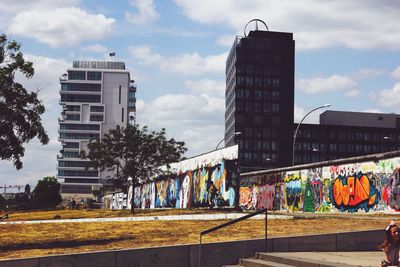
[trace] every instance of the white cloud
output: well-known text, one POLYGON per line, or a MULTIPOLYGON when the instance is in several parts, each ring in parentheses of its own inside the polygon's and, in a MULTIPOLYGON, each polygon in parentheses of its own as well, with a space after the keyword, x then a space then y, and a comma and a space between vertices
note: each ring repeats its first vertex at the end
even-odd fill
POLYGON ((33 90, 40 89, 39 97, 44 102, 46 109, 50 110, 55 107, 59 108, 58 107, 59 90, 60 86, 59 82, 59 78, 66 70, 69 64, 63 59, 58 59, 34 55, 26 54, 25 59, 32 62, 34 67, 35 71, 34 77, 28 80, 18 74, 15 79, 22 84, 29 90, 33 90))
POLYGON ((187 156, 191 156, 205 152, 214 149, 216 145, 224 136, 224 113, 225 107, 223 98, 219 98, 211 97, 205 94, 198 95, 196 94, 191 95, 187 94, 169 94, 157 98, 152 101, 147 103, 141 100, 137 100, 137 120, 140 125, 147 125, 152 129, 158 130, 165 127, 169 136, 184 141, 189 149, 187 156))
POLYGON ((233 39, 232 35, 224 35, 220 36, 217 40, 217 44, 224 47, 230 47, 228 48, 232 47, 233 43, 233 39))
POLYGON ((185 86, 189 88, 192 92, 200 94, 205 94, 218 97, 224 98, 225 96, 225 82, 223 81, 218 81, 207 79, 201 79, 199 80, 189 80, 185 81, 185 86))
POLYGON ((358 71, 351 75, 351 78, 355 80, 359 80, 373 78, 383 75, 385 72, 385 71, 378 69, 362 69, 358 71))
POLYGON ((94 15, 75 7, 64 7, 52 9, 37 9, 22 11, 15 16, 7 29, 8 33, 28 37, 34 38, 39 42, 47 44, 54 47, 73 45, 86 40, 102 39, 111 34, 113 25, 115 20, 111 18, 107 18, 101 14, 94 15))
POLYGON ((400 97, 399 99, 400 91, 400 83, 396 83, 393 87, 394 88, 390 89, 383 90, 378 93, 371 96, 371 99, 376 101, 379 104, 386 107, 391 107, 396 108, 400 106, 400 97))
POLYGON ((360 2, 356 0, 340 1, 323 1, 313 0, 293 1, 289 0, 271 1, 258 0, 236 1, 222 0, 218 1, 210 0, 195 1, 189 0, 175 0, 176 4, 183 10, 183 14, 194 21, 210 25, 221 24, 227 24, 235 30, 241 30, 250 19, 257 18, 265 20, 271 31, 286 31, 294 33, 297 49, 302 50, 342 46, 357 49, 375 48, 400 49, 398 45, 400 41, 400 27, 398 27, 400 14, 400 6, 397 1, 380 1, 376 0, 360 2))
POLYGON ((361 112, 372 113, 386 113, 378 109, 369 108, 371 109, 362 110, 361 112))
POLYGON ((301 78, 297 83, 298 88, 308 94, 323 93, 337 91, 345 91, 345 95, 349 97, 353 97, 359 95, 361 92, 356 82, 347 76, 333 75, 326 78, 313 78, 309 79, 301 78))
POLYGON ((82 51, 96 52, 99 53, 106 53, 108 50, 108 48, 102 45, 98 44, 94 44, 92 45, 86 46, 82 48, 82 51))
POLYGON ((64 59, 58 59, 40 56, 26 54, 25 58, 33 63, 35 74, 29 81, 20 75, 16 75, 16 80, 20 83, 29 91, 38 88, 41 90, 38 97, 43 100, 46 110, 42 117, 42 123, 50 139, 49 144, 44 146, 36 139, 32 140, 29 144, 25 144, 25 155, 22 159, 23 165, 23 169, 17 171, 10 161, 0 161, 0 176, 3 183, 11 184, 24 185, 28 183, 34 186, 38 180, 46 176, 52 176, 56 175, 56 168, 57 164, 56 157, 61 146, 57 139, 58 135, 58 123, 57 119, 60 115, 61 109, 58 103, 60 86, 59 81, 60 75, 66 71, 68 64, 64 59))
POLYGON ((35 10, 52 9, 56 8, 65 7, 75 6, 79 4, 80 0, 50 0, 52 1, 44 0, 34 0, 36 1, 28 0, 17 0, 19 1, 11 0, 2 0, 0 3, 0 11, 15 14, 22 11, 29 10, 35 10))
POLYGON ((400 66, 396 68, 391 74, 391 76, 395 79, 400 80, 400 66))
POLYGON ((145 65, 153 65, 159 68, 161 71, 173 73, 178 73, 186 75, 197 75, 205 73, 216 73, 223 74, 225 70, 225 63, 228 52, 217 55, 206 56, 204 57, 196 53, 190 53, 181 54, 174 56, 170 57, 166 57, 157 53, 152 51, 150 47, 146 46, 133 46, 129 48, 131 54, 141 63, 145 65))
POLYGON ((138 24, 142 25, 150 23, 156 20, 161 16, 156 12, 155 7, 153 0, 131 0, 129 3, 139 11, 135 13, 126 12, 125 15, 125 19, 129 22, 134 24, 138 24))
MULTIPOLYGON (((299 123, 310 110, 315 107, 308 108, 306 108, 296 105, 298 104, 295 104, 294 109, 294 121, 295 123, 299 123)), ((325 109, 320 109, 311 113, 306 117, 302 123, 317 124, 319 124, 319 115, 327 110, 325 109)))

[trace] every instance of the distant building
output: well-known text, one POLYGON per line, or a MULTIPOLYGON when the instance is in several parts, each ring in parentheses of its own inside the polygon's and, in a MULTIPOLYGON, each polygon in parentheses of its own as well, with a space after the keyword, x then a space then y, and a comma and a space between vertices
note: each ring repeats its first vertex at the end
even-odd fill
POLYGON ((320 115, 320 124, 301 124, 296 138, 295 157, 295 164, 307 163, 328 160, 337 159, 396 150, 400 150, 400 114, 394 114, 372 113, 358 112, 336 111, 327 110, 320 115))
MULTIPOLYGON (((225 123, 225 145, 230 146, 235 144, 239 145, 238 159, 241 172, 245 172, 293 165, 293 136, 298 124, 294 122, 294 78, 295 44, 292 33, 262 31, 257 29, 250 31, 245 37, 236 37, 226 62, 225 123)), ((357 156, 400 149, 400 115, 390 114, 337 111, 328 111, 321 114, 319 124, 302 124, 296 137, 294 164, 298 164, 314 162, 324 160, 357 156)))
POLYGON ((78 61, 73 61, 73 68, 67 69, 67 73, 62 75, 60 79, 61 87, 60 93, 61 97, 60 103, 63 108, 62 115, 59 119, 59 139, 62 145, 61 154, 58 158, 57 178, 61 180, 61 191, 62 197, 75 196, 92 197, 92 190, 108 183, 108 177, 113 174, 106 171, 100 172, 96 169, 91 168, 92 164, 89 160, 83 160, 79 158, 79 152, 86 149, 89 139, 100 138, 111 129, 119 125, 125 128, 128 123, 135 124, 136 100, 135 96, 136 88, 128 70, 126 70, 124 62, 78 61))
POLYGON ((294 95, 294 49, 295 45, 292 33, 288 33, 252 30, 246 37, 236 37, 226 62, 226 84, 225 141, 226 147, 235 144, 239 144, 239 160, 242 171, 254 170, 259 167, 270 168, 291 165, 291 140, 293 133, 294 95))

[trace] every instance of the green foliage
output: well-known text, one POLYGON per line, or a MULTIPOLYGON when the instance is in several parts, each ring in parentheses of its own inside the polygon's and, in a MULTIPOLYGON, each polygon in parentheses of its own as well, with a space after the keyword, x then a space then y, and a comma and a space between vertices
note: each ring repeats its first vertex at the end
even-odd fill
POLYGON ((125 128, 119 127, 112 129, 100 140, 91 140, 88 146, 88 155, 85 151, 81 151, 81 157, 91 159, 97 168, 117 171, 114 187, 119 188, 126 189, 127 185, 127 178, 132 177, 134 185, 141 181, 145 181, 157 175, 162 174, 162 171, 157 167, 179 161, 186 149, 184 142, 179 142, 173 139, 167 140, 165 128, 158 132, 149 130, 147 126, 142 127, 129 125, 125 128))
POLYGON ((39 139, 42 144, 47 144, 49 139, 42 125, 40 115, 44 113, 45 107, 39 99, 37 92, 29 92, 20 84, 14 81, 15 75, 18 71, 27 78, 31 78, 34 75, 33 62, 25 61, 20 50, 21 45, 15 41, 8 41, 7 36, 3 34, 0 37, 0 158, 3 160, 8 160, 12 161, 16 169, 21 169, 23 165, 20 158, 24 156, 24 149, 23 144, 36 137, 39 139))
POLYGON ((44 177, 44 178, 38 181, 38 183, 33 191, 33 198, 36 203, 38 206, 43 207, 55 207, 59 204, 60 204, 62 200, 60 194, 60 184, 55 177, 44 177))

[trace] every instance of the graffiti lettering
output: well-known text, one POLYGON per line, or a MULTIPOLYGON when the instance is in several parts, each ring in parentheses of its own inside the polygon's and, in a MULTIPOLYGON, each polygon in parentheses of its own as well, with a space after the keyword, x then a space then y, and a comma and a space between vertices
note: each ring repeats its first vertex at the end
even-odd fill
POLYGON ((336 207, 343 210, 355 211, 362 207, 367 212, 377 201, 377 192, 373 185, 370 182, 367 176, 361 174, 356 177, 352 176, 344 177, 339 176, 338 178, 334 180, 332 188, 332 201, 336 207))

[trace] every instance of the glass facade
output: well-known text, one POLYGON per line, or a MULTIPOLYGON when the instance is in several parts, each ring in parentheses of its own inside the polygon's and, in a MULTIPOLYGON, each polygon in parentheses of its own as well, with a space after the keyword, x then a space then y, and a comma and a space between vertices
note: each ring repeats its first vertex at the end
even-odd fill
POLYGON ((90 121, 103 121, 104 119, 103 115, 90 115, 90 121))
POLYGON ((102 74, 103 73, 99 72, 88 71, 87 74, 87 80, 95 80, 99 81, 102 80, 102 74))
POLYGON ((248 171, 246 167, 252 170, 286 166, 290 165, 291 161, 290 153, 291 149, 291 140, 293 128, 294 84, 294 41, 291 33, 287 33, 264 31, 250 31, 247 37, 236 38, 226 61, 226 83, 225 142, 226 146, 239 143, 239 159, 241 171, 248 171))
POLYGON ((68 79, 71 80, 85 80, 86 78, 86 72, 84 71, 68 71, 68 79))
POLYGON ((60 124, 60 130, 100 130, 100 125, 96 124, 60 124))
POLYGON ((91 106, 90 108, 90 112, 104 112, 104 107, 102 106, 91 106))
POLYGON ((97 177, 98 175, 98 171, 96 170, 92 171, 94 170, 58 170, 58 175, 61 176, 76 176, 97 177))
POLYGON ((99 134, 95 133, 60 133, 60 139, 67 139, 84 140, 95 139, 99 139, 99 134))
POLYGON ((74 83, 62 83, 61 86, 61 91, 67 91, 90 92, 101 92, 101 84, 92 84, 74 83))
POLYGON ((77 102, 96 103, 101 103, 101 95, 89 95, 71 94, 61 94, 61 102, 77 102))

